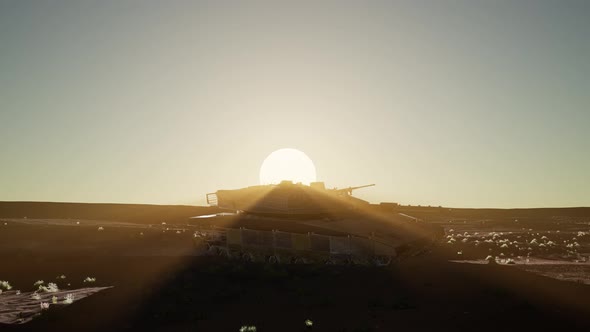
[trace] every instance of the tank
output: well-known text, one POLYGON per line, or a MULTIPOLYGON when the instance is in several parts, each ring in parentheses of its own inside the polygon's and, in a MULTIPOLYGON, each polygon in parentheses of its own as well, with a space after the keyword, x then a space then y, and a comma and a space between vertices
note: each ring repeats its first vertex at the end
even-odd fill
POLYGON ((338 189, 326 189, 323 182, 314 182, 309 185, 295 184, 290 181, 284 181, 277 185, 261 185, 232 190, 219 190, 214 193, 207 194, 207 203, 222 209, 238 211, 249 214, 278 217, 311 218, 345 214, 368 206, 369 202, 352 196, 353 190, 374 186, 374 184, 338 189))
MULTIPOLYGON (((253 261, 282 262, 308 262, 370 264, 382 265, 393 260, 411 256, 424 251, 444 234, 441 229, 415 219, 410 219, 395 212, 352 196, 354 190, 374 186, 374 184, 338 189, 327 189, 322 181, 305 185, 284 181, 276 185, 261 185, 232 190, 220 190, 206 195, 208 204, 234 212, 228 216, 219 214, 193 217, 190 221, 204 234, 217 234, 214 241, 205 240, 213 254, 253 261)), ((203 241, 195 236, 196 242, 203 241)))

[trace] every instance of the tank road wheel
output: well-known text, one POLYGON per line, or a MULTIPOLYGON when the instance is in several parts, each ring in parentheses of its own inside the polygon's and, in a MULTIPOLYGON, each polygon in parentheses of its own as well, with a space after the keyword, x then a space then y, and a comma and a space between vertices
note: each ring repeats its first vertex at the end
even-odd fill
POLYGON ((372 260, 373 265, 376 266, 380 266, 380 262, 381 260, 379 256, 374 256, 372 260))
POLYGON ((388 266, 391 262, 391 257, 389 256, 383 257, 385 256, 376 256, 373 261, 375 266, 381 267, 382 266, 388 266))
POLYGON ((253 262, 254 260, 254 258, 252 254, 248 252, 244 252, 241 256, 242 261, 249 263, 253 262))
POLYGON ((220 252, 219 255, 226 258, 231 260, 235 259, 237 254, 230 249, 228 248, 221 247, 219 248, 220 252))
POLYGON ((270 255, 267 260, 268 263, 273 264, 279 264, 280 262, 280 261, 279 257, 274 255, 270 255))
POLYGON ((219 247, 218 250, 219 256, 221 256, 230 259, 232 258, 232 255, 229 249, 227 248, 223 248, 219 247))
POLYGON ((216 256, 220 255, 220 253, 221 249, 218 246, 207 243, 207 248, 205 254, 211 256, 216 256))
POLYGON ((296 256, 292 257, 291 256, 290 263, 291 264, 303 264, 306 262, 303 259, 303 258, 296 256))
POLYGON ((222 254, 222 250, 218 247, 217 246, 209 245, 208 248, 207 253, 212 256, 218 256, 222 254))
POLYGON ((358 257, 356 258, 352 258, 352 261, 354 265, 357 265, 366 266, 371 264, 371 261, 363 257, 358 257))
POLYGON ((334 265, 336 264, 334 260, 331 258, 327 258, 329 259, 325 260, 325 265, 334 265))
POLYGON ((390 256, 386 256, 386 258, 384 258, 383 262, 383 266, 388 266, 390 265, 392 261, 392 257, 390 256))

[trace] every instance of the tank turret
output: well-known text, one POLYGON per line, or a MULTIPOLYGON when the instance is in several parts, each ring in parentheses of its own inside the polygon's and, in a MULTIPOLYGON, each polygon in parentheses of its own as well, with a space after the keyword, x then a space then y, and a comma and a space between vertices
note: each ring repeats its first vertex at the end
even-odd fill
POLYGON ((326 189, 323 182, 314 182, 309 185, 295 184, 289 181, 284 181, 277 185, 262 185, 233 190, 219 190, 214 193, 207 194, 207 200, 208 204, 231 210, 241 211, 249 214, 294 217, 308 217, 326 216, 350 212, 370 203, 352 196, 353 190, 374 186, 374 184, 338 189, 326 189))

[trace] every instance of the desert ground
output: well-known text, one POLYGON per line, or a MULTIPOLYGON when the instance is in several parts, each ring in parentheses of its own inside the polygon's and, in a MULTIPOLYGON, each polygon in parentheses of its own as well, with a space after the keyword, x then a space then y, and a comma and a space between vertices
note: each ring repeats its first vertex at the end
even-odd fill
MULTIPOLYGON (((22 324, 0 324, 1 331, 239 331, 242 326, 255 326, 258 331, 433 331, 525 331, 590 331, 590 262, 590 209, 525 209, 515 210, 400 207, 390 213, 403 213, 444 229, 446 235, 421 253, 400 258, 385 267, 349 265, 295 264, 270 264, 203 255, 204 249, 194 244, 195 225, 190 216, 220 212, 209 207, 0 202, 0 280, 9 282, 13 289, 0 294, 0 318, 9 314, 8 299, 13 303, 18 289, 29 301, 38 279, 56 284, 61 295, 92 289, 98 290, 67 305, 51 305, 29 322, 22 324), (306 319, 314 324, 307 327, 306 319)), ((289 231, 308 231, 292 221, 278 221, 271 227, 289 231)), ((241 227, 262 228, 268 226, 251 220, 241 227)), ((339 234, 335 231, 315 229, 314 231, 339 234)))

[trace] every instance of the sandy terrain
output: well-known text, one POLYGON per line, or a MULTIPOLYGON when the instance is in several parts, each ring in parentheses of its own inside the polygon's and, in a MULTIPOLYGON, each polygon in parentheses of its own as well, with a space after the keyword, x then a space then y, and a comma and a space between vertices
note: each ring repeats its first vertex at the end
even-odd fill
MULTIPOLYGON (((0 226, 0 280, 9 280, 15 291, 30 292, 36 280, 55 281, 64 289, 81 289, 89 286, 81 281, 88 276, 97 278, 92 287, 113 287, 81 299, 70 305, 51 307, 27 324, 0 325, 1 331, 238 331, 242 325, 255 325, 258 331, 304 331, 306 318, 314 322, 313 329, 320 331, 378 331, 407 330, 418 331, 447 330, 451 331, 546 330, 589 331, 590 327, 590 286, 577 282, 563 281, 541 275, 552 269, 555 273, 570 273, 584 264, 573 261, 578 255, 572 255, 567 264, 524 264, 520 265, 458 264, 449 260, 481 260, 491 251, 499 255, 501 249, 508 259, 512 252, 517 259, 518 249, 500 248, 506 236, 497 237, 491 248, 472 245, 470 241, 455 240, 456 244, 448 244, 446 239, 426 253, 400 261, 386 268, 287 264, 276 265, 249 263, 217 257, 201 257, 192 240, 192 231, 180 221, 174 224, 147 223, 133 227, 120 227, 106 223, 100 231, 94 222, 64 225, 57 222, 23 223, 10 220, 0 226), (63 273, 67 281, 55 280, 63 273), (545 269, 534 274, 526 270, 545 269)), ((554 253, 537 248, 528 259, 539 263, 553 260, 548 256, 566 254, 573 249, 583 258, 586 242, 578 241, 581 247, 569 248, 565 242, 554 253)), ((488 223, 483 229, 473 225, 469 232, 479 232, 489 238, 492 227, 488 223)), ((572 239, 574 229, 561 224, 565 238, 572 239)), ((558 233, 547 233, 547 241, 559 239, 558 233)), ((90 220, 105 220, 95 216, 90 220)), ((114 220, 125 223, 130 220, 114 220)))
POLYGON ((103 290, 110 288, 108 287, 87 287, 78 289, 66 289, 53 292, 22 292, 15 290, 5 291, 0 294, 0 324, 23 324, 28 322, 40 315, 43 310, 48 310, 53 306, 63 306, 72 305, 77 301, 103 290), (71 295, 71 303, 66 302, 71 295), (43 308, 41 304, 45 304, 48 308, 43 308), (34 297, 36 293, 38 297, 34 297))

